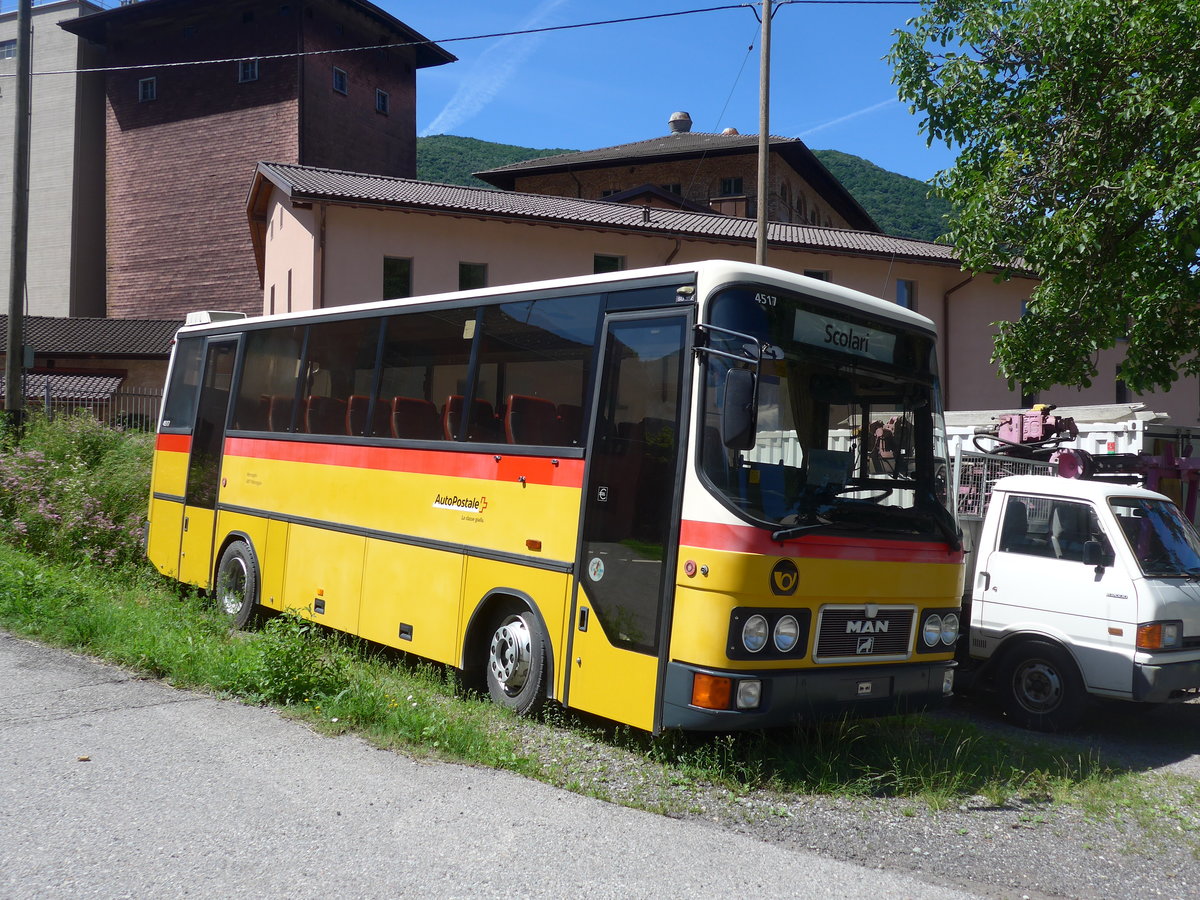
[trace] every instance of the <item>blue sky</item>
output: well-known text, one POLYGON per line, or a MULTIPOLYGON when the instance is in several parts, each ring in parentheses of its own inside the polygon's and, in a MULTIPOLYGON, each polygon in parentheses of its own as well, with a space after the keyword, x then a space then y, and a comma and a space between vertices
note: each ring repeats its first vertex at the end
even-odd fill
MULTIPOLYGON (((451 0, 386 0, 378 5, 460 58, 456 63, 418 72, 418 134, 449 134, 536 148, 592 149, 666 135, 668 115, 679 109, 690 113, 695 131, 716 132, 731 126, 745 134, 758 133, 759 23, 750 7, 528 36, 461 41, 451 39, 493 33, 732 5, 739 0, 451 0)), ((804 140, 812 149, 833 149, 863 157, 886 169, 925 181, 953 163, 953 152, 941 145, 927 146, 915 116, 897 98, 885 56, 893 41, 892 33, 920 10, 916 4, 858 5, 797 3, 779 7, 772 24, 771 133, 804 140)))

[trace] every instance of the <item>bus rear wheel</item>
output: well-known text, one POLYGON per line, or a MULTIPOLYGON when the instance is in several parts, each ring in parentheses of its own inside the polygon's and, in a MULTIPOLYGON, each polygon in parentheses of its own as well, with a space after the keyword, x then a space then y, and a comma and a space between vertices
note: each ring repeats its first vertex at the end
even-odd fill
POLYGON ((234 629, 243 629, 257 624, 261 617, 262 610, 259 604, 259 574, 256 558, 249 545, 242 541, 233 541, 222 553, 218 566, 214 594, 218 610, 226 615, 234 629))
POLYGON ((540 626, 535 617, 527 610, 505 612, 498 617, 487 644, 485 666, 488 691, 493 701, 523 716, 536 714, 545 702, 546 642, 540 626))

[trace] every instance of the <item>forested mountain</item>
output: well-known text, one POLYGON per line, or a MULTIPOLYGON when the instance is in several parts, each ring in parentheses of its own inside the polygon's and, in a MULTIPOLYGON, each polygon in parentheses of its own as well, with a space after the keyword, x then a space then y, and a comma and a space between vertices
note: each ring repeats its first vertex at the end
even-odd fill
MULTIPOLYGON (((862 158, 832 150, 814 151, 818 158, 872 216, 887 234, 935 241, 946 229, 943 217, 949 212, 949 205, 936 198, 927 197, 928 185, 915 179, 887 171, 862 158)), ((537 149, 487 142, 471 138, 439 135, 419 138, 417 144, 418 179, 476 187, 490 187, 470 173, 530 159, 570 152, 567 148, 537 149)))

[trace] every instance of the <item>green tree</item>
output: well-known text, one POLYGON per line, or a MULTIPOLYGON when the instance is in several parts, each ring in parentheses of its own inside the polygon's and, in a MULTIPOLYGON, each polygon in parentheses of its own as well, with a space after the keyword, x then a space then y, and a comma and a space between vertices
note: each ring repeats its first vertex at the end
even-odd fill
POLYGON ((898 33, 890 55, 900 96, 925 115, 921 127, 930 139, 961 148, 955 167, 938 174, 934 189, 958 211, 949 235, 967 268, 976 272, 1028 269, 1042 278, 1019 322, 1000 322, 994 357, 1007 379, 1041 390, 1054 384, 1087 385, 1096 375, 1096 353, 1128 340, 1121 376, 1134 391, 1168 387, 1179 375, 1200 372, 1200 0, 925 0, 924 12, 898 33))

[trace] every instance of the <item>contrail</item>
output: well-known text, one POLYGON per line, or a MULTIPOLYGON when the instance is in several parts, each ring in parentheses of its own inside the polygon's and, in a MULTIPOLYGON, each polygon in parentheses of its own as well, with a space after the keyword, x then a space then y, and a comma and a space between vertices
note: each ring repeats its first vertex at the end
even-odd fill
POLYGON ((881 102, 808 129, 796 136, 800 138, 804 138, 815 133, 867 114, 869 114, 899 101, 893 98, 881 102))
MULTIPOLYGON (((518 69, 544 39, 543 35, 515 35, 498 40, 479 56, 469 69, 455 94, 433 121, 421 131, 421 136, 452 133, 458 126, 478 113, 504 88, 518 69)), ((552 13, 570 0, 546 0, 520 28, 527 29, 539 27, 552 13)))

